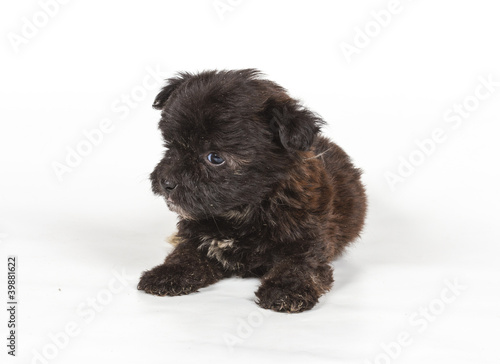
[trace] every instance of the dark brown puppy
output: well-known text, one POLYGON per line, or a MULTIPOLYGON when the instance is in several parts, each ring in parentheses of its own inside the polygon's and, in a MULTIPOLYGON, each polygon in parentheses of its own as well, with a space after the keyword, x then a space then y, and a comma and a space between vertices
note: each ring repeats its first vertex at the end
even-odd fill
POLYGON ((261 277, 262 283, 256 294, 260 307, 286 312, 300 312, 312 308, 333 283, 332 269, 329 264, 362 230, 366 208, 365 190, 360 180, 360 171, 354 167, 345 152, 335 144, 318 134, 323 121, 286 94, 285 89, 270 81, 262 79, 258 70, 247 69, 231 71, 210 71, 197 74, 182 73, 171 79, 158 95, 153 106, 162 110, 159 126, 168 150, 151 175, 153 192, 165 198, 168 207, 179 214, 177 238, 180 242, 162 264, 143 273, 137 288, 159 296, 188 294, 230 275, 261 277))

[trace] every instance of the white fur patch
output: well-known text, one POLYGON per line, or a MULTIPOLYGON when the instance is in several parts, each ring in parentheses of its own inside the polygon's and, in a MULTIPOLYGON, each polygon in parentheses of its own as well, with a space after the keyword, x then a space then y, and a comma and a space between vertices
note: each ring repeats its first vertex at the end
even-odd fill
POLYGON ((202 249, 208 246, 207 256, 215 259, 221 263, 226 269, 234 268, 238 268, 239 263, 233 264, 235 263, 230 262, 223 257, 224 253, 234 248, 234 239, 226 239, 220 240, 214 239, 210 237, 202 237, 203 242, 198 249, 202 249))

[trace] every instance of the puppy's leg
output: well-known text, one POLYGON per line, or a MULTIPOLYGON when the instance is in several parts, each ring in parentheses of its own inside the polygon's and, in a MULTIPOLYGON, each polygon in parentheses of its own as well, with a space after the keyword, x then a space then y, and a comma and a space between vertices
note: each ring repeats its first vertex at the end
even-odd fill
POLYGON ((182 241, 180 237, 177 234, 177 232, 173 234, 167 237, 166 237, 165 241, 175 247, 176 246, 182 241))
POLYGON ((167 256, 164 263, 149 270, 144 272, 141 277, 137 288, 151 294, 162 296, 172 296, 183 295, 195 292, 199 289, 214 283, 224 277, 223 272, 213 261, 211 261, 198 250, 195 245, 188 242, 181 242, 174 250, 171 254, 167 256))
POLYGON ((317 303, 320 296, 331 288, 333 281, 333 272, 331 267, 327 264, 312 266, 302 261, 298 261, 294 259, 286 259, 273 267, 262 279, 262 283, 256 293, 258 299, 257 303, 264 308, 280 312, 296 313, 311 309, 317 303))

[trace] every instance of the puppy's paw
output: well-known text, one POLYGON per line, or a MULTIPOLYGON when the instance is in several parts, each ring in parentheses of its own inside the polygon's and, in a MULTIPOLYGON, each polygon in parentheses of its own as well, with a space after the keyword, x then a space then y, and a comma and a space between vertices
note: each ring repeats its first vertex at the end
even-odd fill
POLYGON ((186 272, 185 267, 174 265, 169 265, 163 264, 143 273, 138 284, 137 288, 146 292, 147 293, 159 296, 172 296, 185 295, 197 291, 199 285, 186 272))
POLYGON ((302 284, 293 284, 276 281, 265 281, 259 288, 256 293, 258 300, 256 303, 263 308, 279 312, 296 313, 302 312, 311 309, 318 301, 319 296, 316 291, 312 288, 302 284))

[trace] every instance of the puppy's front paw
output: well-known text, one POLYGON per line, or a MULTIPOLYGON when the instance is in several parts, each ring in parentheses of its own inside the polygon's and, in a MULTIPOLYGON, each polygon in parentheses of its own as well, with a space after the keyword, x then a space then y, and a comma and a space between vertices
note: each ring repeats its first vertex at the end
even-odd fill
POLYGON ((305 285, 299 284, 292 285, 288 283, 276 281, 267 281, 259 287, 256 293, 258 299, 257 304, 263 308, 273 310, 278 312, 297 313, 311 309, 318 301, 319 296, 315 290, 305 285))
POLYGON ((147 293, 159 296, 175 296, 188 294, 197 291, 198 285, 193 281, 193 277, 186 273, 186 269, 180 266, 163 264, 143 273, 138 284, 137 288, 146 292, 147 293))

